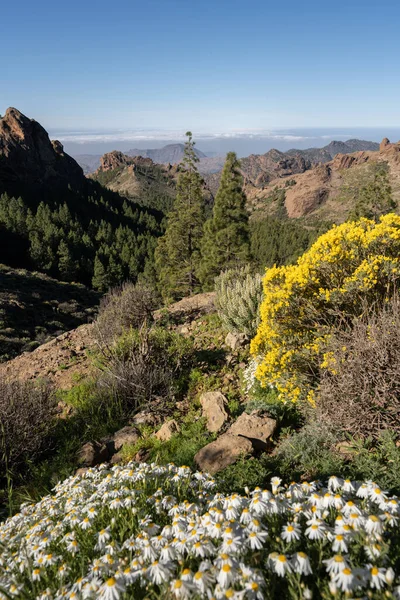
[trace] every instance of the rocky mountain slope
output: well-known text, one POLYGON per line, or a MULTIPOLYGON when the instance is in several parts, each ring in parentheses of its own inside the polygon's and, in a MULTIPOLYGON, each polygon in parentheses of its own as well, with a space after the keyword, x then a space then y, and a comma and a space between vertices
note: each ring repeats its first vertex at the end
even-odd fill
POLYGON ((311 163, 323 163, 331 161, 338 153, 345 154, 352 153, 358 151, 375 151, 379 150, 379 143, 356 139, 351 139, 344 142, 342 141, 333 141, 321 148, 312 148, 301 150, 291 149, 285 153, 288 155, 298 155, 302 156, 306 159, 310 160, 311 163))
MULTIPOLYGON (((241 169, 244 180, 246 186, 262 188, 274 180, 305 172, 317 164, 330 162, 338 153, 346 154, 358 151, 374 151, 379 149, 379 144, 362 140, 353 139, 346 142, 334 141, 322 148, 313 148, 302 150, 292 149, 284 153, 274 148, 262 155, 251 155, 241 159, 241 169)), ((218 169, 207 168, 203 171, 207 185, 214 195, 218 189, 222 168, 218 169)))
MULTIPOLYGON (((168 165, 156 164, 151 158, 131 157, 119 151, 114 151, 101 156, 99 169, 89 177, 110 189, 142 205, 168 212, 171 207, 176 194, 176 181, 180 168, 179 164, 168 165)), ((207 186, 204 186, 205 200, 211 202, 212 196, 207 186)))
POLYGON ((251 181, 247 181, 245 187, 249 202, 250 209, 259 215, 266 214, 274 214, 277 210, 277 204, 284 208, 289 218, 305 217, 315 219, 323 219, 339 222, 344 221, 355 203, 362 188, 372 182, 379 166, 387 169, 389 182, 391 186, 393 199, 398 202, 400 198, 400 143, 391 144, 388 139, 384 139, 378 151, 361 151, 350 154, 336 154, 333 160, 323 164, 319 164, 300 173, 293 173, 282 180, 281 174, 262 187, 251 181))

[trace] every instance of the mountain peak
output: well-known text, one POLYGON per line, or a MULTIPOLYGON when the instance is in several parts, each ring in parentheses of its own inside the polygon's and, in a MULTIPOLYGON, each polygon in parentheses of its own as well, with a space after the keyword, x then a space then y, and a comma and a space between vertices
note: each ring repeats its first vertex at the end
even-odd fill
POLYGON ((20 193, 21 186, 27 188, 31 186, 47 188, 54 190, 71 186, 76 189, 81 189, 85 184, 85 179, 81 168, 72 157, 64 153, 63 145, 57 140, 51 141, 45 129, 36 121, 27 117, 15 107, 9 107, 0 121, 0 190, 15 187, 15 193, 20 193))

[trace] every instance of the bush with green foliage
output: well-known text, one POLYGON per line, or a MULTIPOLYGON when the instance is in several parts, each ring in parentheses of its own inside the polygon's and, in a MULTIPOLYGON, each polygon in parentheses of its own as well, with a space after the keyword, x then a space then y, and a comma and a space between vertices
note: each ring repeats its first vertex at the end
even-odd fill
POLYGON ((264 298, 261 308, 261 322, 256 336, 251 343, 251 351, 255 359, 260 361, 255 375, 263 385, 273 384, 281 394, 282 401, 307 400, 313 404, 320 380, 321 370, 329 366, 331 355, 325 351, 330 334, 338 327, 342 328, 362 313, 364 303, 382 305, 398 287, 400 274, 400 217, 393 214, 382 216, 379 223, 365 219, 336 226, 320 237, 295 265, 269 268, 264 278, 264 298))
POLYGON ((228 330, 243 333, 250 337, 254 335, 257 330, 260 321, 259 310, 263 295, 262 286, 262 278, 260 274, 256 273, 252 273, 250 267, 249 266, 238 269, 232 269, 224 272, 215 280, 216 304, 221 320, 228 330))

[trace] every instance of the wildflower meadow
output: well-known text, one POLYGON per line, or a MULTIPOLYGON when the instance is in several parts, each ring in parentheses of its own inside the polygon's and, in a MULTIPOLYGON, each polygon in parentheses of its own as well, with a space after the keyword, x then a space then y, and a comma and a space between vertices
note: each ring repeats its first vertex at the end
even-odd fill
POLYGON ((35 598, 46 600, 99 598, 106 600, 129 598, 203 599, 324 598, 400 598, 400 578, 398 568, 400 549, 398 530, 399 499, 389 496, 372 481, 357 482, 333 476, 325 483, 317 481, 283 485, 279 477, 272 478, 270 489, 245 489, 243 495, 217 493, 215 481, 211 476, 182 467, 131 463, 124 466, 92 468, 57 485, 51 496, 44 497, 38 504, 22 505, 20 512, 0 525, 0 598, 35 598))

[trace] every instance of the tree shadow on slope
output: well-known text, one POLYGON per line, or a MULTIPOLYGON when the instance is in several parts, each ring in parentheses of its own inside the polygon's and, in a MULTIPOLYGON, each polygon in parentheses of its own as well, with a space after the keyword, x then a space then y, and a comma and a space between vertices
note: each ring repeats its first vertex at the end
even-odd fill
POLYGON ((96 307, 99 301, 99 295, 79 284, 60 282, 42 274, 21 269, 12 269, 0 264, 0 362, 11 359, 24 351, 29 351, 52 338, 64 332, 75 328, 92 320, 96 312, 96 307))

